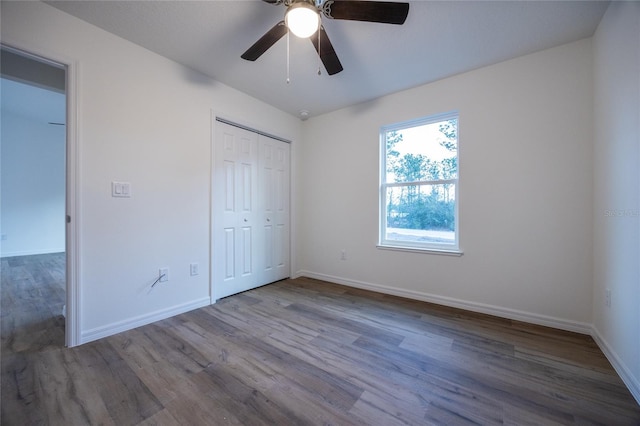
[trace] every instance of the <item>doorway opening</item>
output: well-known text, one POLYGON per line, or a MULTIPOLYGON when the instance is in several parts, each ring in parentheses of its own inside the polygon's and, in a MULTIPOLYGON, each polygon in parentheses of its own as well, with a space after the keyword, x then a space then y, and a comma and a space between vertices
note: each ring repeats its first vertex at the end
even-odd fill
POLYGON ((1 56, 0 81, 2 93, 1 110, 0 183, 1 189, 0 216, 3 318, 3 341, 19 343, 2 349, 12 351, 52 346, 59 347, 69 343, 66 337, 67 273, 67 152, 68 141, 67 122, 67 66, 3 45, 0 50, 1 56))

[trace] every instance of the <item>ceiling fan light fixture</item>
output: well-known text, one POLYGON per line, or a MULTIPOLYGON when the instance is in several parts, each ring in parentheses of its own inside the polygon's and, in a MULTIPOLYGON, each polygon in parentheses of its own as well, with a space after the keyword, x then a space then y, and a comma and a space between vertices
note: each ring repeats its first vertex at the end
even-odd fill
POLYGON ((309 3, 305 2, 298 2, 290 6, 287 10, 285 16, 285 24, 294 35, 301 38, 307 38, 314 34, 318 30, 320 23, 320 16, 316 7, 309 3))

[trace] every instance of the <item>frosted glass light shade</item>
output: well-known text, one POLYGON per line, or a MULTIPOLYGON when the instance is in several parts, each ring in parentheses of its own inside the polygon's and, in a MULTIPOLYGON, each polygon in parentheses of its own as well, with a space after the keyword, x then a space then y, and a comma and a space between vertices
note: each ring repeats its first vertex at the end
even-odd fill
POLYGON ((318 11, 312 4, 301 2, 290 6, 285 15, 285 23, 291 32, 298 37, 303 38, 307 38, 314 34, 318 29, 320 21, 320 17, 318 11))

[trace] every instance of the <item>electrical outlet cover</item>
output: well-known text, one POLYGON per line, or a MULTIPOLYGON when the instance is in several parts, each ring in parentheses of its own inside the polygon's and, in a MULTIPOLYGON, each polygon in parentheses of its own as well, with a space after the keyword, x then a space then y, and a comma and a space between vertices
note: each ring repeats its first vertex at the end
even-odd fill
POLYGON ((160 268, 159 271, 159 278, 160 276, 159 282, 165 282, 169 280, 169 268, 160 268))
POLYGON ((190 266, 190 274, 191 276, 195 276, 199 274, 199 267, 198 263, 191 263, 190 266))

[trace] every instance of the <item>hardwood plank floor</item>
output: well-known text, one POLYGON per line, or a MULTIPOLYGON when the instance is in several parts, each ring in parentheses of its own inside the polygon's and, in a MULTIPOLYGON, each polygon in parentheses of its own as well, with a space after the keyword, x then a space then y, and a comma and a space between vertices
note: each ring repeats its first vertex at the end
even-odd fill
POLYGON ((60 315, 64 297, 64 255, 45 255, 2 259, 2 366, 1 425, 293 425, 464 425, 468 424, 547 425, 640 425, 640 408, 591 337, 346 287, 305 278, 283 281, 221 300, 210 306, 74 348, 64 348, 64 318, 60 315))

